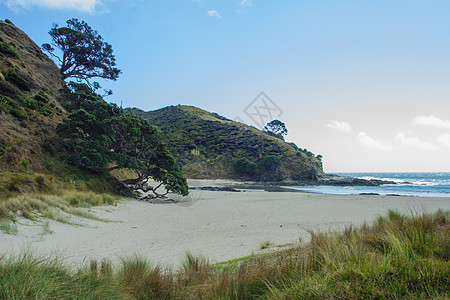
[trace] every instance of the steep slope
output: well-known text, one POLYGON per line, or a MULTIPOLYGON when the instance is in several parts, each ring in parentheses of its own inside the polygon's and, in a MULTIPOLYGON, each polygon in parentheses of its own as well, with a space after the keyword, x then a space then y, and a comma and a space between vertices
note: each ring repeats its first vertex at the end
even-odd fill
POLYGON ((46 170, 45 157, 51 154, 53 147, 50 140, 54 135, 56 124, 60 122, 65 112, 58 99, 59 90, 64 84, 57 67, 26 34, 10 22, 0 21, 0 151, 0 168, 4 171, 22 171, 26 170, 41 171, 46 170))
POLYGON ((0 200, 25 192, 46 192, 51 193, 60 192, 64 189, 70 189, 89 190, 101 192, 106 191, 113 191, 117 180, 107 175, 90 174, 65 163, 63 151, 56 133, 56 126, 68 114, 61 104, 60 89, 65 85, 58 68, 25 33, 8 21, 0 21, 0 200))
POLYGON ((253 127, 227 119, 215 113, 211 113, 195 107, 178 105, 166 107, 158 110, 146 112, 136 108, 129 109, 129 111, 148 120, 160 128, 171 151, 181 165, 186 176, 192 178, 236 178, 273 181, 290 180, 315 179, 323 174, 321 162, 311 153, 300 149, 279 139, 253 127))

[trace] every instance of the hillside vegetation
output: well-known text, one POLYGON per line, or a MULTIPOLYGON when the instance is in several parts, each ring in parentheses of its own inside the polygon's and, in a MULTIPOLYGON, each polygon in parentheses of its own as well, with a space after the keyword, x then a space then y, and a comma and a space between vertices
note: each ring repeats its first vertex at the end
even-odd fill
MULTIPOLYGON (((105 101, 94 89, 98 84, 65 83, 63 79, 73 76, 61 73, 58 68, 29 37, 9 21, 0 21, 0 128, 0 198, 8 198, 24 192, 38 192, 55 193, 62 188, 82 189, 103 192, 119 191, 124 194, 131 197, 133 189, 148 189, 146 183, 150 177, 159 182, 172 192, 188 195, 188 187, 179 166, 161 139, 159 131, 145 120, 134 115, 124 113, 122 109, 105 101), (112 170, 126 168, 132 178, 123 178, 121 183, 109 174, 112 170)), ((73 59, 73 67, 68 68, 81 76, 78 80, 89 78, 94 75, 115 80, 121 71, 113 67, 115 59, 109 44, 104 43, 104 48, 98 57, 90 56, 91 64, 78 67, 77 63, 85 63, 86 52, 95 50, 102 41, 100 36, 85 23, 72 18, 67 23, 73 27, 59 29, 53 28, 50 32, 59 31, 57 41, 70 42, 72 46, 70 55, 73 59), (89 70, 88 74, 84 74, 79 70, 89 70), (92 34, 81 32, 79 27, 92 34), (96 58, 105 60, 99 62, 96 58)), ((46 49, 52 46, 47 44, 46 49)))
POLYGON ((321 161, 310 152, 298 148, 293 144, 289 144, 274 136, 250 126, 230 120, 215 113, 211 113, 195 107, 179 105, 168 107, 153 111, 145 112, 136 108, 129 109, 129 111, 148 120, 152 124, 156 125, 160 130, 171 151, 183 169, 184 174, 191 178, 235 178, 270 181, 309 179, 315 179, 323 174, 321 161))
POLYGON ((0 133, 0 170, 17 171, 31 170, 38 171, 45 171, 49 165, 45 163, 49 158, 52 151, 51 141, 55 134, 55 128, 65 114, 65 110, 58 100, 59 90, 65 83, 60 77, 58 68, 26 34, 12 24, 0 21, 0 124, 2 129, 0 133))
POLYGON ((0 198, 4 199, 26 192, 38 192, 53 193, 66 189, 92 190, 99 192, 113 192, 115 181, 111 176, 105 174, 99 175, 89 174, 65 163, 61 150, 61 145, 56 133, 56 126, 68 115, 60 100, 60 90, 65 84, 57 67, 26 34, 10 22, 0 21, 0 174, 0 198))

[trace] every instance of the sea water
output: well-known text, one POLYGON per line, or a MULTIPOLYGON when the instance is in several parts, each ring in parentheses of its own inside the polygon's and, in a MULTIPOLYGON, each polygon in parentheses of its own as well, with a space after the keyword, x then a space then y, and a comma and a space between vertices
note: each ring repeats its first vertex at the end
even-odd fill
POLYGON ((336 175, 354 177, 365 179, 378 179, 395 182, 397 184, 387 184, 375 187, 359 186, 303 186, 285 187, 300 191, 317 193, 334 194, 362 194, 369 193, 383 195, 421 196, 422 197, 450 197, 450 172, 429 172, 427 173, 336 173, 336 175))

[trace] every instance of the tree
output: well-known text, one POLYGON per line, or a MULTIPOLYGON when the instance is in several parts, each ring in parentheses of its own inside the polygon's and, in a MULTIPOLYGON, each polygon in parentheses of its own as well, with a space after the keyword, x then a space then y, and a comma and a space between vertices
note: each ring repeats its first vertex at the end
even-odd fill
POLYGON ((258 168, 256 164, 253 162, 244 157, 237 159, 234 164, 234 167, 237 172, 242 173, 248 175, 252 175, 256 173, 258 168))
POLYGON ((64 79, 71 78, 75 78, 79 81, 84 81, 90 85, 98 88, 99 84, 95 82, 91 84, 90 80, 95 77, 113 80, 117 79, 121 71, 115 67, 115 58, 112 47, 108 43, 104 42, 102 37, 85 22, 74 18, 66 21, 67 27, 59 27, 56 23, 49 32, 52 39, 52 45, 44 43, 41 48, 60 62, 60 73, 64 79), (62 57, 56 55, 54 46, 62 51, 62 57))
POLYGON ((266 132, 272 135, 284 140, 284 135, 287 135, 288 130, 287 129, 284 123, 276 119, 275 119, 266 124, 264 128, 262 129, 266 132))
POLYGON ((129 168, 137 174, 136 178, 124 180, 124 184, 131 185, 134 190, 140 189, 148 191, 152 190, 156 196, 160 195, 155 191, 163 184, 167 190, 183 195, 188 195, 187 180, 183 177, 181 168, 168 150, 166 144, 162 142, 158 130, 146 120, 131 114, 125 113, 117 105, 108 103, 85 84, 71 82, 67 86, 63 95, 65 106, 70 113, 57 127, 57 132, 63 139, 68 154, 66 158, 68 162, 91 172, 107 172, 120 168, 129 168), (154 189, 150 188, 146 189, 146 184, 150 177, 161 184, 154 189))
POLYGON ((272 174, 277 171, 278 167, 280 163, 280 159, 277 157, 273 155, 268 155, 263 158, 262 158, 260 162, 259 161, 260 168, 266 172, 271 172, 272 174))

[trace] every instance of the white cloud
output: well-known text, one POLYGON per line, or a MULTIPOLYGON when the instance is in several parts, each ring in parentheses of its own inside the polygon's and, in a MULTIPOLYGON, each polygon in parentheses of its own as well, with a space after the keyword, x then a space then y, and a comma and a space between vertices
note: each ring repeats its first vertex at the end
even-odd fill
POLYGON ((435 150, 439 149, 439 147, 435 145, 425 141, 420 140, 418 137, 412 136, 409 135, 403 132, 401 132, 396 136, 396 140, 400 142, 402 144, 406 146, 417 148, 424 150, 435 150))
POLYGON ((338 130, 344 132, 351 132, 352 130, 351 126, 347 122, 343 121, 330 120, 328 124, 326 126, 330 128, 338 130))
POLYGON ((447 134, 443 134, 438 137, 438 141, 444 145, 450 148, 450 134, 446 133, 447 134))
POLYGON ((443 120, 437 117, 432 115, 427 115, 429 116, 416 116, 414 119, 415 124, 432 126, 440 128, 449 128, 450 130, 450 120, 443 120))
POLYGON ((242 7, 251 7, 252 5, 252 1, 254 0, 242 0, 240 4, 242 7))
POLYGON ((211 10, 207 12, 208 15, 214 17, 216 17, 220 19, 223 17, 215 10, 211 10))
POLYGON ((33 7, 37 7, 53 9, 66 9, 82 11, 87 12, 94 12, 95 8, 98 3, 98 0, 0 0, 6 4, 10 9, 15 10, 22 8, 28 9, 33 7))
POLYGON ((360 132, 358 135, 358 140, 360 144, 367 148, 375 150, 388 151, 392 151, 393 147, 389 144, 384 142, 383 141, 374 139, 364 132, 360 132))

